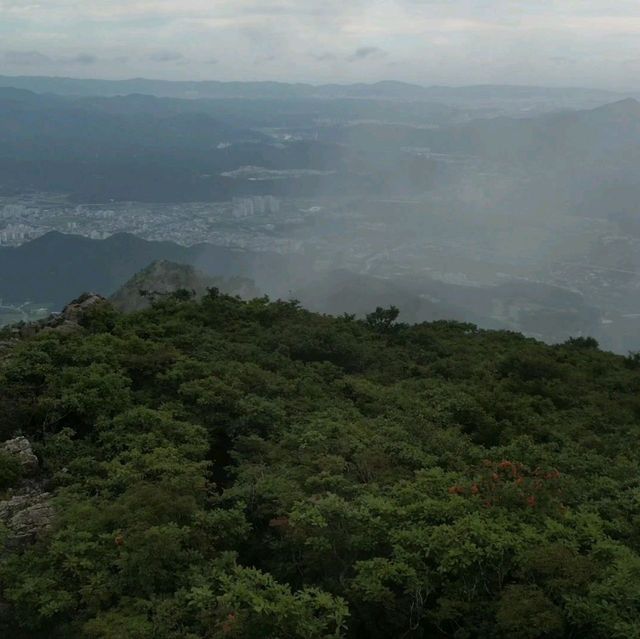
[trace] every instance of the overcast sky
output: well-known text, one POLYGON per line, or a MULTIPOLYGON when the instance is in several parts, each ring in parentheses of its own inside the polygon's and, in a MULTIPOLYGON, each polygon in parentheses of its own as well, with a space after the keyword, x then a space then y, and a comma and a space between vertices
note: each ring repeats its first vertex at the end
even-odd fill
POLYGON ((122 78, 137 76, 176 79, 270 80, 322 82, 343 82, 394 79, 430 84, 466 84, 493 83, 597 86, 609 88, 640 88, 640 0, 0 0, 0 74, 122 78))

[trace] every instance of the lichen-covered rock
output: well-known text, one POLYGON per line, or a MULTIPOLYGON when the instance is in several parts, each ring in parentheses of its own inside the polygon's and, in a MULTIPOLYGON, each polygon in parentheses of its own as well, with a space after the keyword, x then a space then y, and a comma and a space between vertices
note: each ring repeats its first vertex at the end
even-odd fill
POLYGON ((69 334, 82 331, 81 321, 85 313, 97 304, 108 304, 108 301, 103 296, 93 293, 85 293, 70 303, 59 313, 55 313, 47 318, 16 327, 18 337, 23 338, 29 338, 34 336, 41 332, 47 332, 54 331, 58 333, 69 334))
POLYGON ((106 298, 94 293, 85 293, 73 301, 64 308, 59 319, 62 319, 61 325, 72 323, 73 324, 78 324, 84 313, 90 308, 97 304, 106 302, 106 298))
POLYGON ((0 502, 0 522, 4 525, 8 532, 6 544, 13 545, 32 542, 51 525, 53 517, 53 509, 50 502, 50 494, 36 489, 29 489, 21 493, 14 495, 7 499, 0 502))
POLYGON ((126 313, 135 312, 150 307, 153 301, 181 291, 187 291, 195 300, 204 297, 210 289, 217 289, 226 294, 237 295, 247 299, 258 297, 260 293, 251 279, 240 277, 233 277, 228 279, 210 276, 189 265, 176 263, 165 260, 160 260, 153 263, 135 275, 120 288, 116 293, 111 296, 110 301, 117 310, 126 313))
POLYGON ((38 459, 34 453, 31 444, 27 438, 23 437, 17 437, 7 441, 2 444, 2 449, 9 454, 15 457, 20 464, 25 475, 32 474, 37 471, 39 467, 39 463, 38 459))

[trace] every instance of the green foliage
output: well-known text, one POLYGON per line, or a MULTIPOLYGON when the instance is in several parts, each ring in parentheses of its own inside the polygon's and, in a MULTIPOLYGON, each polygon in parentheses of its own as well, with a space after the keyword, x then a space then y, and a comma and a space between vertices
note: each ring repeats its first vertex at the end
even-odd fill
POLYGON ((367 315, 366 320, 369 326, 380 332, 389 332, 392 328, 399 315, 399 309, 394 306, 390 306, 387 310, 378 306, 374 312, 367 315))
MULTIPOLYGON (((103 304, 83 321, 84 331, 75 334, 43 333, 19 343, 0 364, 0 406, 4 437, 20 431, 34 441, 56 512, 54 526, 32 546, 8 546, 0 557, 1 596, 11 605, 0 626, 7 636, 56 639, 345 638, 617 638, 640 637, 640 463, 636 443, 640 435, 640 375, 635 357, 617 357, 580 338, 552 348, 512 333, 482 331, 469 324, 442 322, 412 326, 397 323, 398 309, 378 309, 364 320, 312 315, 295 302, 241 301, 212 290, 198 303, 185 294, 161 297, 149 310, 124 317, 103 304)), ((0 453, 0 490, 21 481, 15 461, 0 453)))
POLYGON ((0 492, 1 492, 15 485, 22 476, 22 468, 16 457, 9 454, 2 450, 0 450, 0 492))
POLYGON ((588 349, 598 349, 599 345, 598 341, 592 337, 578 337, 576 338, 570 338, 566 343, 569 347, 588 349))
POLYGON ((540 637, 562 637, 564 632, 564 621, 561 609, 552 602, 538 586, 512 585, 504 589, 497 610, 497 625, 506 635, 515 636, 524 639, 536 639, 540 637))
POLYGON ((640 352, 630 352, 626 358, 625 363, 627 367, 633 370, 640 370, 640 352))

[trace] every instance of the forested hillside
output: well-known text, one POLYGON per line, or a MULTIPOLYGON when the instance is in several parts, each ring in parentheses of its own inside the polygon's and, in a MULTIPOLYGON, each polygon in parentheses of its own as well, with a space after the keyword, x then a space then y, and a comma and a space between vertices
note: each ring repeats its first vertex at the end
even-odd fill
POLYGON ((151 309, 124 316, 103 301, 86 308, 76 330, 44 330, 16 341, 7 329, 0 355, 0 442, 24 435, 38 455, 38 469, 30 475, 9 451, 0 452, 0 507, 28 491, 41 490, 54 517, 31 539, 17 539, 9 516, 2 531, 4 550, 0 555, 0 633, 11 638, 168 639, 222 638, 263 639, 537 638, 626 639, 640 636, 640 359, 601 352, 593 340, 581 338, 553 348, 513 333, 481 331, 468 324, 441 322, 411 326, 397 324, 395 309, 379 309, 364 320, 313 315, 292 302, 242 301, 212 291, 199 303, 182 294, 162 298, 151 309))

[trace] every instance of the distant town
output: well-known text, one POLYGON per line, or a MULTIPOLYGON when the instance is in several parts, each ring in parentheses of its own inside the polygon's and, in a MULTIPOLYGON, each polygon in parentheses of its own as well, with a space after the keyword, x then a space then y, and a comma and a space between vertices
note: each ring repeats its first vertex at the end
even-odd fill
POLYGON ((290 241, 273 236, 275 229, 303 224, 307 218, 318 212, 320 208, 291 202, 283 203, 272 195, 234 198, 231 202, 175 204, 116 203, 104 204, 72 204, 63 196, 38 193, 27 196, 13 197, 0 197, 0 246, 17 246, 52 231, 85 236, 94 239, 104 239, 116 233, 131 233, 148 240, 170 241, 183 245, 205 243, 251 249, 284 252, 295 250, 290 241))

